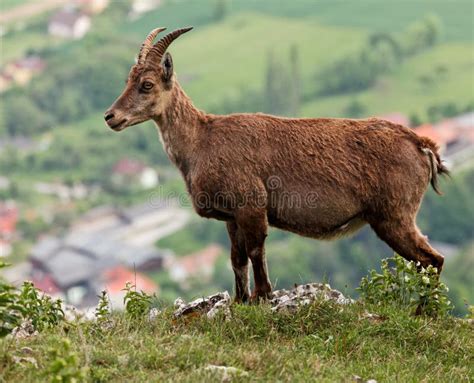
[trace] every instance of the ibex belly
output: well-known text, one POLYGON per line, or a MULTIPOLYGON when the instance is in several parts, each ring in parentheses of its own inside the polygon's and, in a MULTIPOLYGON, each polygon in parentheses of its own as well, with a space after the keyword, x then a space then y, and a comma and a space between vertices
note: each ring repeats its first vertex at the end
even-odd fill
POLYGON ((359 229, 366 223, 363 218, 363 214, 362 207, 355 203, 346 204, 342 202, 343 198, 338 198, 337 194, 330 200, 325 201, 317 200, 312 200, 308 195, 301 197, 304 200, 300 200, 296 197, 292 200, 269 201, 267 212, 268 220, 270 225, 278 228, 296 233, 308 237, 320 239, 330 239, 335 238, 349 234, 359 229))

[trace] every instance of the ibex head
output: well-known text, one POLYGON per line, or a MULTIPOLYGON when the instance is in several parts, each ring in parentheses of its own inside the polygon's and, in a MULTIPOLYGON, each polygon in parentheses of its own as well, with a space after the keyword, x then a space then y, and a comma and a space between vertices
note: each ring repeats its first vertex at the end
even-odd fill
POLYGON ((163 111, 173 85, 173 64, 171 55, 166 50, 173 41, 182 34, 189 31, 192 27, 175 30, 163 37, 155 45, 153 42, 157 35, 167 28, 158 28, 151 31, 142 45, 135 65, 131 68, 124 91, 105 113, 104 117, 108 126, 115 131, 121 131, 127 127, 141 123, 160 115, 163 111))

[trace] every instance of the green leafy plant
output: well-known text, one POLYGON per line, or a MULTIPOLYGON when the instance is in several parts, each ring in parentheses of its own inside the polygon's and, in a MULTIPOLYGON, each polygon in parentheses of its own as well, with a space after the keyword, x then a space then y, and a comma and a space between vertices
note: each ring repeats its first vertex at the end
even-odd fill
MULTIPOLYGON (((22 317, 26 311, 25 308, 18 304, 18 291, 11 285, 0 280, 0 338, 5 336, 21 323, 22 317)), ((5 262, 0 262, 0 269, 9 266, 5 262)))
POLYGON ((436 268, 429 266, 425 268, 413 262, 407 262, 400 255, 395 255, 394 257, 382 260, 381 274, 372 269, 367 277, 362 278, 359 288, 357 289, 365 301, 372 304, 394 304, 414 308, 417 314, 423 314, 431 316, 446 315, 454 308, 447 295, 448 287, 439 280, 439 275, 436 268))
POLYGON ((99 299, 98 305, 95 310, 95 314, 94 314, 96 319, 99 324, 106 322, 108 322, 110 318, 111 309, 110 308, 110 302, 108 298, 107 293, 104 289, 99 297, 98 295, 99 299))
POLYGON ((54 300, 49 296, 41 292, 29 281, 25 281, 23 284, 18 296, 17 304, 22 307, 23 317, 31 320, 34 327, 38 331, 55 326, 61 322, 64 318, 64 312, 62 309, 62 301, 59 299, 54 300))
POLYGON ((54 383, 73 383, 86 381, 87 373, 88 369, 85 367, 80 367, 80 361, 77 353, 71 350, 71 343, 69 339, 62 339, 60 347, 54 347, 49 350, 50 357, 52 359, 48 367, 45 371, 45 375, 49 377, 50 381, 54 383))
POLYGON ((128 282, 123 290, 126 292, 124 297, 125 311, 128 317, 132 319, 137 319, 142 318, 149 312, 153 298, 152 295, 147 294, 143 291, 138 292, 135 285, 128 282))

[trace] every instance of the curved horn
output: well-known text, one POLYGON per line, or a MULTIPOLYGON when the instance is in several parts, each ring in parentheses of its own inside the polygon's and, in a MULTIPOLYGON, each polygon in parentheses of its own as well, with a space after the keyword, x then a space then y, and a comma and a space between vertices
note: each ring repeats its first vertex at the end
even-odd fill
POLYGON ((158 62, 162 60, 161 59, 164 54, 171 43, 177 38, 184 33, 185 33, 193 29, 193 27, 188 27, 186 28, 182 28, 174 31, 168 34, 159 40, 153 47, 150 51, 149 53, 153 53, 157 55, 158 62))
POLYGON ((158 34, 167 29, 164 27, 160 27, 162 28, 157 28, 152 30, 148 35, 142 44, 140 50, 137 60, 138 65, 139 64, 143 64, 149 51, 153 48, 153 42, 156 37, 158 34))

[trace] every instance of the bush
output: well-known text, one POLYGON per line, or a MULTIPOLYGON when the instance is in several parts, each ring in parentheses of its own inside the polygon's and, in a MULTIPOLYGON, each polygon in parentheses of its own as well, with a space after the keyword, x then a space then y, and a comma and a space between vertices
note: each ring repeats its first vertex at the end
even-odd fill
MULTIPOLYGON (((12 285, 0 281, 0 338, 5 336, 21 323, 22 317, 24 310, 21 306, 17 304, 17 298, 18 298, 16 290, 12 285)), ((4 262, 0 262, 0 268, 4 268, 8 265, 4 262)))
POLYGON ((430 316, 444 316, 453 310, 453 306, 449 300, 447 295, 448 289, 446 285, 439 281, 439 275, 437 269, 431 266, 425 268, 413 262, 406 262, 400 255, 396 255, 392 258, 382 260, 382 270, 381 274, 371 269, 369 276, 362 278, 358 291, 360 292, 362 299, 368 303, 380 305, 384 304, 395 305, 415 309, 417 314, 424 314, 430 316))
MULTIPOLYGON (((33 283, 28 281, 24 282, 21 290, 17 290, 14 286, 0 281, 0 338, 10 334, 14 328, 20 325, 23 321, 30 320, 35 330, 41 331, 47 328, 53 327, 60 323, 64 318, 64 313, 61 306, 62 302, 60 299, 54 300, 34 287, 33 283)), ((8 265, 0 261, 0 269, 8 265)))
POLYGON ((136 286, 128 282, 123 290, 127 293, 124 295, 125 312, 128 317, 133 320, 144 318, 146 314, 150 311, 152 301, 154 297, 145 293, 144 291, 136 292, 136 286))

